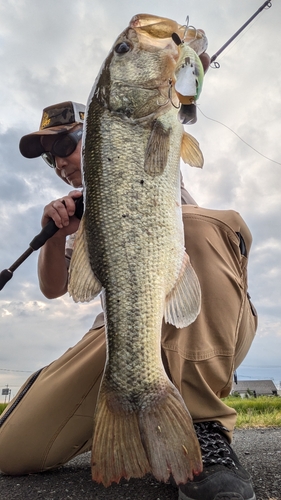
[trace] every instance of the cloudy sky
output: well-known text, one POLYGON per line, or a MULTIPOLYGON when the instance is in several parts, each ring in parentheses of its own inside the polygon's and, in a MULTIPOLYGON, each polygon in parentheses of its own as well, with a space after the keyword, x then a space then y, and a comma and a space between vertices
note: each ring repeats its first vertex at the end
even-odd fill
MULTIPOLYGON (((67 193, 68 189, 40 159, 29 160, 22 158, 17 147, 21 136, 38 129, 43 107, 66 100, 86 102, 95 78, 114 41, 135 14, 144 12, 172 18, 183 24, 188 14, 192 25, 205 30, 209 41, 208 54, 213 55, 262 4, 262 0, 176 0, 170 1, 126 0, 6 0, 0 3, 0 166, 1 171, 0 270, 9 267, 28 246, 34 235, 39 232, 43 207, 50 201, 67 193)), ((199 140, 205 159, 203 170, 182 166, 186 186, 199 204, 208 208, 238 210, 251 228, 253 243, 249 266, 249 291, 259 313, 259 326, 256 339, 248 356, 238 371, 241 378, 252 377, 274 378, 277 384, 281 379, 281 300, 280 273, 281 225, 280 221, 281 205, 280 187, 281 181, 281 114, 280 29, 281 1, 272 0, 272 8, 263 11, 247 29, 217 58, 221 69, 210 69, 205 78, 203 91, 199 100, 198 122, 187 130, 199 140)), ((0 390, 8 384, 13 395, 30 373, 49 363, 78 341, 90 326, 99 308, 99 301, 84 305, 75 305, 68 296, 53 300, 46 299, 39 290, 36 271, 38 255, 34 253, 15 273, 13 278, 0 293, 0 390)))

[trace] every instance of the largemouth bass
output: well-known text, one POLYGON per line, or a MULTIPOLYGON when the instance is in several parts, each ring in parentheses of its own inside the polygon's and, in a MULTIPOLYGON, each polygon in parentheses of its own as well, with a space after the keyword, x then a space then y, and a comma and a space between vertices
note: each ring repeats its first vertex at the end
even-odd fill
POLYGON ((178 391, 167 377, 161 361, 161 331, 163 318, 177 327, 187 326, 197 317, 200 307, 200 287, 195 273, 185 252, 180 197, 180 156, 191 165, 202 166, 203 159, 197 141, 184 131, 173 103, 177 98, 174 88, 176 69, 185 46, 178 47, 170 36, 175 32, 182 36, 183 28, 174 21, 147 15, 137 15, 132 19, 127 29, 119 36, 101 69, 88 100, 85 122, 86 126, 83 142, 83 166, 85 211, 79 228, 70 269, 69 290, 75 301, 89 301, 103 289, 106 324, 107 346, 107 360, 94 419, 94 431, 92 455, 92 478, 106 486, 122 478, 141 477, 150 472, 159 480, 166 482, 172 474, 177 484, 186 482, 202 470, 200 450, 190 415, 178 391))

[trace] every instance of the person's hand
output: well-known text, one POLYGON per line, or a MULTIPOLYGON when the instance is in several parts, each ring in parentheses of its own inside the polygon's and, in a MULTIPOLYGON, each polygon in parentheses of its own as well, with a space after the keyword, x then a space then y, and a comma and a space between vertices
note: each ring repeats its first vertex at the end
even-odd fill
POLYGON ((82 196, 82 192, 77 190, 73 190, 68 195, 61 198, 53 201, 46 205, 44 209, 42 218, 41 223, 43 228, 51 218, 60 230, 56 234, 65 237, 76 232, 79 226, 80 220, 74 216, 75 210, 75 202, 74 200, 82 196))
POLYGON ((204 72, 205 75, 208 70, 210 65, 211 59, 209 55, 205 52, 203 52, 199 57, 203 66, 204 72))

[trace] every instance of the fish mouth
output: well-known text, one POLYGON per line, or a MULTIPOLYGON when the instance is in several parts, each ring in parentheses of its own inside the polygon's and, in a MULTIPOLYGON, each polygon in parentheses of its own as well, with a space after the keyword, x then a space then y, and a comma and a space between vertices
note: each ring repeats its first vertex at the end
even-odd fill
POLYGON ((144 36, 142 37, 153 39, 153 43, 154 45, 157 39, 160 44, 166 39, 172 38, 172 34, 175 33, 180 37, 181 41, 190 44, 199 55, 207 49, 208 43, 204 30, 196 28, 192 26, 180 25, 175 21, 170 19, 148 14, 137 14, 130 20, 130 27, 134 29, 138 34, 144 36))
POLYGON ((169 96, 170 80, 168 77, 165 81, 157 82, 152 82, 151 85, 142 86, 124 83, 115 81, 111 88, 111 94, 108 104, 108 108, 112 111, 131 119, 136 120, 144 120, 148 119, 159 111, 159 107, 160 105, 162 110, 170 105, 169 96), (121 86, 123 95, 120 95, 119 90, 121 86), (136 104, 136 96, 138 100, 136 104))

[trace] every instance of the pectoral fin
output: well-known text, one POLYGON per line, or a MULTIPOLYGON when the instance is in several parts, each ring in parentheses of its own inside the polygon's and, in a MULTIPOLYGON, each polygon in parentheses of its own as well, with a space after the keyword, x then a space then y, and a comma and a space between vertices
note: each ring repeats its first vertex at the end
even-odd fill
POLYGON ((181 156, 184 162, 189 164, 189 166, 202 168, 204 163, 204 159, 198 141, 191 135, 184 131, 181 147, 181 156))
POLYGON ((91 268, 88 255, 87 241, 85 237, 84 222, 84 217, 82 218, 75 241, 73 254, 71 258, 69 273, 69 277, 68 290, 70 294, 75 302, 86 302, 91 300, 98 295, 102 288, 102 286, 95 276, 91 268))
POLYGON ((183 328, 194 322, 199 313, 201 304, 201 294, 200 285, 196 274, 190 262, 188 255, 185 252, 182 267, 179 277, 174 287, 166 298, 166 303, 164 317, 166 322, 174 325, 178 328, 183 328))
POLYGON ((165 168, 167 161, 169 151, 169 147, 170 141, 169 142, 170 130, 165 130, 165 129, 161 122, 156 120, 153 125, 150 137, 146 148, 144 166, 145 172, 154 177, 162 174, 165 168))

